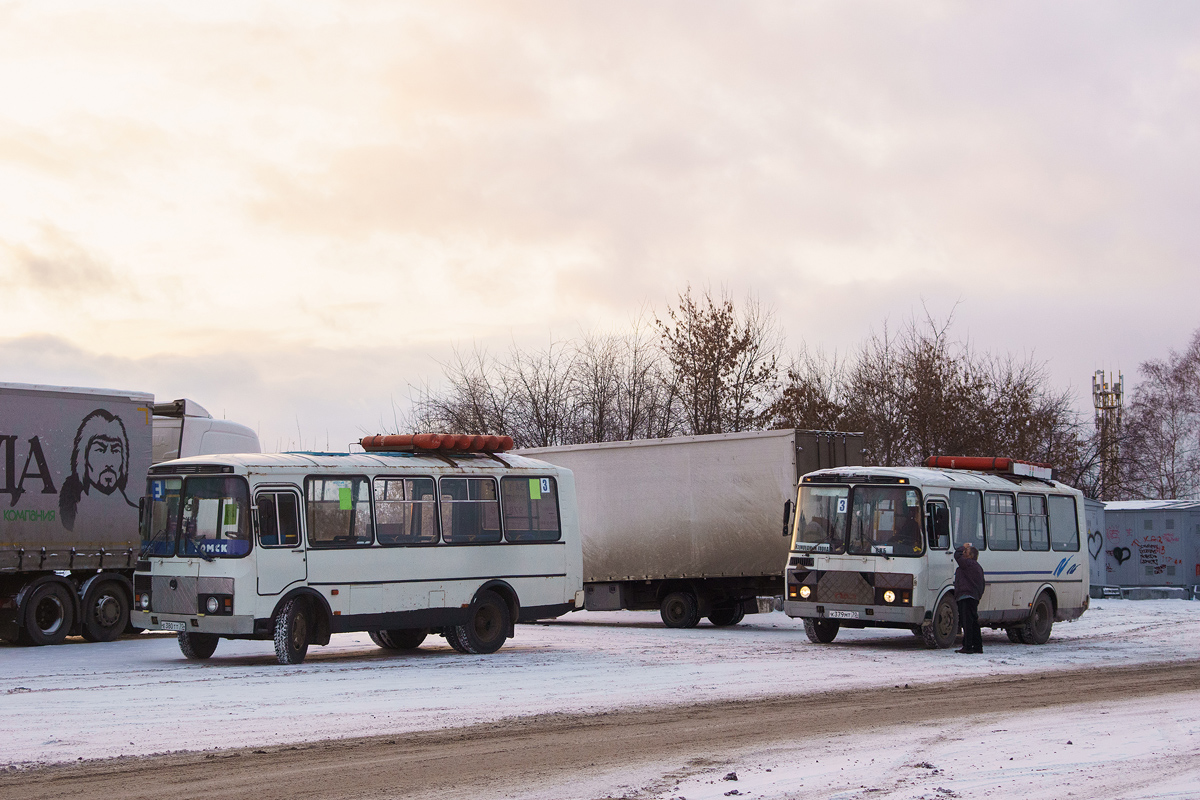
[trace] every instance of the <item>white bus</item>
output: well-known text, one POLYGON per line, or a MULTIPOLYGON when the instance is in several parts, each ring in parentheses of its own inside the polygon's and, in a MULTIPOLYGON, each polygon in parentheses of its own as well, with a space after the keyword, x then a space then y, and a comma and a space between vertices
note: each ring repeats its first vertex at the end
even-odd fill
POLYGON ((152 467, 142 519, 143 552, 136 569, 134 626, 179 632, 180 649, 191 660, 211 657, 220 638, 273 640, 279 663, 301 663, 310 644, 327 644, 334 632, 365 631, 383 649, 416 649, 432 631, 462 653, 492 653, 513 635, 513 623, 555 617, 583 605, 582 562, 572 472, 529 458, 480 449, 479 441, 498 437, 465 437, 442 437, 428 452, 389 450, 391 444, 377 445, 374 452, 347 454, 299 453, 188 457, 152 467))
POLYGON ((879 627, 909 629, 934 649, 952 646, 960 624, 953 589, 955 546, 974 543, 986 575, 986 590, 978 605, 981 626, 1005 630, 1013 643, 1042 644, 1048 640, 1054 621, 1076 620, 1088 607, 1088 565, 1080 553, 1080 530, 1085 530, 1083 494, 1051 479, 1048 467, 1008 459, 935 457, 921 468, 858 467, 821 470, 805 475, 800 484, 786 578, 785 613, 803 619, 807 635, 815 643, 831 643, 840 628, 879 627))

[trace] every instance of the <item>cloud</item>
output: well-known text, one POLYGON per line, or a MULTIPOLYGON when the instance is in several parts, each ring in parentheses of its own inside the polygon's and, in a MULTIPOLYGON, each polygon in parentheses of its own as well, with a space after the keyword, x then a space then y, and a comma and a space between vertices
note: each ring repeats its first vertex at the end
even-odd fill
POLYGON ((30 245, 0 241, 0 252, 4 253, 8 268, 0 274, 0 285, 9 291, 22 290, 55 301, 72 301, 82 298, 95 298, 110 295, 121 295, 136 297, 137 293, 124 277, 107 261, 79 244, 72 236, 52 225, 42 224, 37 242, 30 245))

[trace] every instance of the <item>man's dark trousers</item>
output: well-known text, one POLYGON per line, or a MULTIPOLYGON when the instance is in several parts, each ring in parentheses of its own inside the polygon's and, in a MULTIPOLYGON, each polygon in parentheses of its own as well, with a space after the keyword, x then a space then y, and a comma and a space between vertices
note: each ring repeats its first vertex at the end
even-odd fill
POLYGON ((964 598, 957 601, 961 625, 963 630, 963 640, 962 649, 969 652, 982 653, 982 639, 980 626, 978 618, 978 600, 974 598, 964 598))

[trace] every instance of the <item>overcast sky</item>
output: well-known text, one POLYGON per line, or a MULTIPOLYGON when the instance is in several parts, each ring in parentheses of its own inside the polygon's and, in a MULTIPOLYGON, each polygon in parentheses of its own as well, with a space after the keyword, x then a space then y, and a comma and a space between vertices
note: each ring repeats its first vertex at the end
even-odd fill
POLYGON ((106 2, 0 2, 0 381, 118 387, 193 398, 214 412, 256 427, 266 448, 344 444, 378 428, 415 385, 436 380, 452 346, 534 344, 587 331, 624 331, 643 308, 663 310, 687 284, 756 295, 776 312, 791 346, 846 351, 885 322, 955 309, 955 334, 993 352, 1033 353, 1090 410, 1090 374, 1097 368, 1126 370, 1185 344, 1200 320, 1200 3, 599 2, 401 3, 106 2))

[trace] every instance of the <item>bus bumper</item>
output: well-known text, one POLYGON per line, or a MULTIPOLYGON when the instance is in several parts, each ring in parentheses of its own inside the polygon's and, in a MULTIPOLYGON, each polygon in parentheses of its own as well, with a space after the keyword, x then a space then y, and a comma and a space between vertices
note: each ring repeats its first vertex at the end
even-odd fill
POLYGON ((889 606, 867 606, 843 604, 836 604, 789 600, 784 602, 784 610, 787 615, 794 618, 821 619, 835 620, 850 627, 860 625, 868 627, 874 624, 901 625, 920 625, 925 617, 925 607, 889 606))
POLYGON ((180 632, 201 633, 223 635, 237 635, 252 634, 254 630, 254 618, 250 616, 218 616, 198 614, 183 614, 130 611, 130 621, 133 626, 150 630, 172 630, 180 632))

